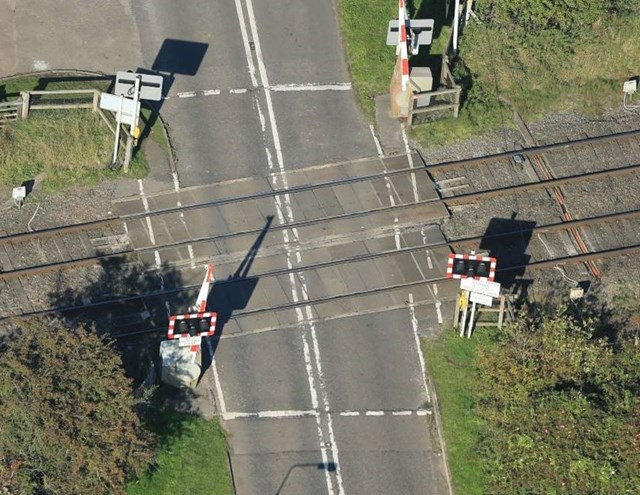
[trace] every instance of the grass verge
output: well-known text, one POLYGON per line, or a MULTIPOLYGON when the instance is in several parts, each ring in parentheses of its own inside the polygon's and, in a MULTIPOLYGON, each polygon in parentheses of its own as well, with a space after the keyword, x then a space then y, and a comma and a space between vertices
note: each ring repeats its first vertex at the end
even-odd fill
MULTIPOLYGON (((453 70, 454 76, 463 89, 463 105, 457 119, 450 118, 412 126, 412 138, 425 148, 480 136, 513 127, 512 110, 516 110, 528 121, 536 120, 551 112, 570 111, 594 116, 621 105, 623 81, 636 75, 640 60, 640 51, 634 43, 640 36, 640 16, 622 12, 603 15, 597 22, 583 24, 579 41, 569 32, 582 23, 571 23, 563 28, 542 29, 537 32, 513 25, 510 21, 504 26, 484 20, 469 23, 459 40, 459 50, 453 70)), ((387 93, 395 59, 395 49, 385 44, 388 21, 397 17, 397 3, 386 0, 338 0, 339 12, 345 48, 355 92, 367 116, 373 121, 375 96, 387 93)), ((434 36, 431 46, 421 48, 420 54, 411 60, 411 64, 437 66, 446 46, 452 20, 446 20, 446 2, 442 0, 407 0, 410 18, 431 18, 435 19, 434 36)), ((495 9, 505 11, 507 3, 495 9)), ((479 16, 485 14, 480 7, 479 16)))
MULTIPOLYGON (((122 177, 144 178, 148 173, 148 165, 143 152, 136 152, 130 165, 129 173, 125 174, 119 169, 110 169, 114 137, 99 116, 87 110, 40 110, 31 112, 27 120, 11 124, 0 131, 0 185, 14 187, 39 175, 45 176, 41 186, 44 191, 58 190, 71 186, 92 186, 101 180, 122 177)), ((95 89, 106 92, 113 80, 106 76, 94 76, 72 73, 43 73, 43 76, 30 76, 0 79, 0 102, 12 100, 19 97, 21 91, 46 90, 95 89)), ((171 153, 170 145, 162 128, 162 121, 155 116, 149 107, 143 104, 141 111, 141 123, 143 139, 147 137, 158 143, 167 154, 171 153)))
POLYGON ((205 420, 199 417, 169 410, 165 410, 156 416, 149 426, 156 433, 158 440, 157 460, 154 469, 141 478, 127 484, 127 495, 233 495, 234 491, 228 466, 227 444, 224 432, 217 420, 205 420))
POLYGON ((477 349, 491 347, 493 331, 483 328, 475 333, 472 339, 460 338, 454 330, 447 331, 439 340, 422 339, 422 347, 429 374, 435 386, 439 401, 440 411, 448 454, 448 460, 455 493, 467 495, 481 495, 485 493, 486 483, 483 473, 482 461, 475 449, 482 430, 482 424, 473 411, 475 398, 474 393, 474 385, 477 371, 474 363, 477 349))
MULTIPOLYGON (((28 119, 14 123, 0 131, 0 183, 12 187, 43 174, 42 188, 46 191, 58 190, 70 186, 90 186, 105 178, 114 178, 122 175, 121 170, 112 170, 106 165, 110 163, 114 137, 99 116, 86 109, 74 110, 45 110, 34 112, 28 119)), ((146 175, 146 163, 143 156, 138 155, 132 163, 129 176, 140 177, 146 175)))

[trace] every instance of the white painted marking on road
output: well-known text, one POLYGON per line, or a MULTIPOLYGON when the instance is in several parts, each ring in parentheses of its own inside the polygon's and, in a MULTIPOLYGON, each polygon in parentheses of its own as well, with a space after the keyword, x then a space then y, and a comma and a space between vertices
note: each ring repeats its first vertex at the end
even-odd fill
MULTIPOLYGON (((405 126, 404 124, 401 124, 401 130, 403 141, 405 146, 405 150, 407 154, 408 163, 410 168, 414 168, 413 158, 412 157, 408 139, 405 126)), ((417 188, 416 175, 411 173, 412 186, 413 186, 414 199, 417 203, 419 201, 419 197, 417 188)))
POLYGON ((384 155, 380 142, 375 132, 375 127, 371 124, 369 125, 370 131, 374 140, 378 155, 379 158, 382 158, 384 155))
POLYGON ((36 71, 44 71, 49 69, 49 65, 46 61, 42 60, 34 60, 33 63, 33 69, 36 71))
POLYGON ((235 0, 235 5, 238 17, 243 44, 245 52, 245 56, 248 64, 248 69, 252 84, 253 87, 257 87, 258 83, 255 74, 255 68, 252 57, 250 45, 246 28, 246 24, 242 7, 240 0, 235 0))
POLYGON ((257 414, 259 418, 297 418, 302 417, 317 416, 319 413, 315 410, 277 410, 275 411, 261 411, 257 414))
POLYGON ((352 84, 348 82, 346 83, 318 84, 311 83, 307 84, 276 84, 278 85, 268 86, 271 91, 281 92, 304 91, 348 91, 352 89, 352 84))
POLYGON ((194 97, 198 94, 194 91, 189 91, 187 92, 180 92, 175 95, 179 98, 187 98, 194 97))
POLYGON ((174 188, 175 193, 176 192, 178 192, 180 188, 179 179, 177 172, 172 172, 172 176, 174 188))
POLYGON ((196 267, 194 253, 193 248, 191 244, 188 244, 187 247, 188 252, 190 259, 190 264, 192 269, 195 269, 196 267))
POLYGON ((413 293, 409 293, 409 307, 412 327, 418 355, 420 366, 421 375, 422 381, 425 391, 428 403, 432 404, 431 403, 431 399, 426 379, 426 368, 424 358, 421 350, 419 337, 418 332, 418 322, 416 317, 413 293))
MULTIPOLYGON (((145 212, 149 213, 149 206, 147 198, 145 194, 142 180, 138 179, 139 188, 145 212)), ((147 224, 148 234, 152 245, 155 245, 156 243, 155 237, 150 217, 146 215, 145 219, 147 224)), ((161 265, 161 261, 159 251, 155 249, 154 255, 156 266, 159 268, 161 265)))
POLYGON ((443 323, 443 318, 441 309, 442 303, 439 299, 438 296, 438 287, 436 283, 433 283, 432 285, 435 301, 435 306, 439 325, 443 323))
MULTIPOLYGON (((433 271, 433 264, 430 251, 431 250, 427 249, 425 251, 427 258, 428 269, 433 271)), ((422 227, 421 228, 422 240, 424 245, 428 245, 427 238, 426 228, 424 226, 422 227)))
POLYGON ((226 421, 234 420, 236 419, 253 418, 257 418, 259 414, 255 413, 232 412, 224 412, 226 413, 221 413, 222 419, 226 421))
POLYGON ((400 230, 397 224, 398 220, 398 218, 394 218, 394 233, 396 248, 401 250, 400 231, 400 230))
MULTIPOLYGON (((274 147, 276 154, 276 159, 280 172, 284 172, 284 164, 280 139, 276 122, 266 69, 262 54, 253 7, 252 0, 246 0, 246 5, 250 28, 254 45, 260 79, 265 91, 265 98, 274 147)), ((315 385, 308 341, 304 329, 301 333, 305 360, 305 364, 309 382, 313 408, 318 409, 318 396, 315 385)), ((331 416, 327 413, 327 425, 331 446, 339 495, 344 494, 339 458, 331 421, 331 416)), ((319 353, 314 327, 310 325, 311 335, 313 342, 317 371, 320 378, 323 403, 328 413, 329 407, 328 400, 322 382, 322 372, 320 366, 319 353)), ((325 466, 329 467, 328 455, 320 418, 316 417, 322 457, 325 466)), ((288 230, 283 230, 283 236, 287 253, 287 264, 292 268, 288 230)), ((290 223, 294 221, 289 194, 285 194, 284 199, 286 212, 290 223)), ((334 491, 329 469, 325 469, 325 477, 329 494, 333 495, 334 491)), ((295 278, 291 272, 290 277, 292 296, 295 302, 298 298, 295 278)), ((283 224, 281 199, 277 195, 275 199, 280 220, 283 224)), ((300 309, 296 307, 296 315, 301 327, 304 322, 304 317, 300 309)), ((244 23, 241 5, 236 1, 236 6, 242 27, 244 23)), ((286 175, 282 175, 283 187, 288 190, 286 175)), ((246 53, 251 67, 251 53, 246 53)), ((293 235, 297 238, 297 232, 294 228, 293 235)), ((245 39, 247 34, 242 34, 245 39)), ((306 287, 302 286, 306 292, 306 287)))
POLYGON ((203 92, 204 96, 220 95, 221 93, 222 92, 218 89, 211 89, 207 90, 204 90, 203 92))
POLYGON ((219 376, 217 368, 217 364, 216 360, 211 343, 210 339, 205 339, 207 344, 209 352, 212 357, 211 367, 213 372, 214 381, 218 403, 220 413, 224 416, 226 412, 226 406, 219 376))
POLYGON ((232 94, 243 94, 247 92, 248 90, 245 88, 231 88, 233 89, 229 89, 229 93, 232 94))
MULTIPOLYGON (((310 417, 321 417, 323 414, 328 415, 327 411, 320 411, 315 408, 310 410, 277 410, 246 412, 232 412, 226 411, 221 414, 224 420, 247 419, 284 419, 310 417)), ((389 411, 377 410, 367 410, 363 411, 347 410, 345 411, 331 412, 332 415, 336 415, 342 417, 357 417, 362 416, 379 417, 387 415, 389 411)), ((392 416, 424 416, 431 415, 433 412, 427 409, 419 409, 415 410, 398 410, 390 411, 392 416)))

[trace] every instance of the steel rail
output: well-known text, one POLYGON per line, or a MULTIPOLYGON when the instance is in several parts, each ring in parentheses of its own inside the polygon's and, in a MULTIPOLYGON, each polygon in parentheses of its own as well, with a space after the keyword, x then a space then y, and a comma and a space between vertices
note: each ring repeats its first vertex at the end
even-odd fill
MULTIPOLYGON (((18 269, 0 273, 0 280, 9 280, 21 277, 31 276, 58 270, 69 269, 89 266, 93 266, 107 260, 121 258, 126 259, 138 254, 142 254, 159 250, 170 249, 188 244, 208 242, 241 236, 256 235, 262 232, 262 228, 239 232, 234 232, 176 242, 163 245, 158 245, 117 253, 60 262, 18 269)), ((483 240, 508 236, 528 232, 552 232, 587 226, 608 221, 617 221, 635 218, 640 216, 640 209, 625 212, 610 214, 567 222, 537 226, 506 232, 460 239, 447 242, 424 245, 385 252, 389 254, 418 251, 427 248, 450 246, 474 245, 483 240)), ((284 230, 339 219, 352 218, 390 209, 415 207, 416 203, 353 213, 325 218, 280 225, 273 227, 273 231, 284 230)), ((289 273, 297 271, 292 269, 289 273)), ((360 256, 372 256, 370 254, 360 256)), ((353 258, 354 262, 359 260, 353 258)))
POLYGON ((446 204, 453 205, 459 205, 471 202, 480 199, 488 199, 509 194, 515 194, 522 191, 532 191, 570 184, 576 184, 584 182, 589 182, 608 177, 618 177, 631 174, 640 171, 640 165, 633 165, 624 167, 581 174, 511 186, 443 198, 439 200, 446 204))
POLYGON ((465 159, 431 164, 427 164, 426 168, 428 172, 436 172, 446 170, 478 165, 490 161, 496 161, 507 158, 514 158, 519 155, 526 156, 564 149, 576 146, 581 146, 618 140, 625 140, 637 137, 640 137, 640 129, 629 131, 580 139, 572 141, 562 142, 538 146, 500 153, 465 159))
MULTIPOLYGON (((573 264, 595 259, 634 254, 640 250, 640 243, 636 245, 599 251, 591 253, 556 258, 519 265, 497 268, 496 272, 506 272, 523 269, 541 269, 564 264, 573 264)), ((441 277, 432 279, 422 280, 350 293, 334 295, 307 301, 300 301, 284 305, 245 311, 236 313, 237 316, 245 316, 265 311, 291 309, 310 304, 318 304, 342 298, 376 293, 381 291, 412 287, 427 283, 448 280, 447 278, 441 277)), ((199 288, 198 284, 140 295, 131 295, 79 306, 71 306, 27 313, 17 316, 22 317, 85 310, 137 300, 164 296, 199 288)), ((440 243, 432 245, 425 245, 364 255, 321 263, 304 267, 298 267, 291 269, 280 269, 255 275, 248 278, 261 278, 305 271, 357 261, 363 261, 369 259, 396 254, 404 254, 425 249, 431 247, 443 246, 451 243, 440 243)), ((245 279, 221 281, 221 284, 231 284, 241 282, 245 279)), ((0 318, 0 320, 17 317, 15 316, 8 316, 0 318)), ((554 225, 568 225, 566 224, 552 224, 554 225)))
MULTIPOLYGON (((45 229, 33 232, 27 232, 0 237, 0 244, 11 242, 23 242, 30 238, 40 238, 78 231, 92 230, 99 227, 113 225, 121 221, 181 212, 270 197, 353 183, 367 180, 378 179, 401 174, 438 171, 447 168, 461 167, 518 155, 527 155, 585 144, 630 138, 640 136, 640 130, 625 132, 535 147, 509 152, 484 156, 480 157, 417 167, 411 167, 361 176, 349 177, 333 181, 296 186, 287 189, 263 191, 248 195, 235 197, 223 198, 206 202, 159 209, 147 212, 134 213, 93 221, 45 229)), ((544 184, 536 188, 543 188, 552 183, 559 185, 572 178, 576 179, 591 174, 582 174, 548 181, 539 182, 510 186, 502 188, 446 198, 439 200, 446 203, 459 204, 455 198, 473 200, 475 195, 479 195, 492 193, 496 196, 506 193, 509 189, 516 190, 525 189, 529 187, 535 189, 534 184, 544 184)), ((611 172, 620 171, 631 167, 610 170, 591 173, 592 174, 606 174, 611 172)), ((425 160, 421 157, 424 165, 425 160)))

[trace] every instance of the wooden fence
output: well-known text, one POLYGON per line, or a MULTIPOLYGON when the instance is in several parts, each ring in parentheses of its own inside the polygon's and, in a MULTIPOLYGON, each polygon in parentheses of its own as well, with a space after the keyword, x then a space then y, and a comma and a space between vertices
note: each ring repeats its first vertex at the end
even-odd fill
POLYGON ((16 121, 21 118, 22 100, 14 100, 12 101, 4 102, 0 103, 0 128, 6 125, 16 121))
POLYGON ((457 85, 451 72, 450 58, 453 54, 452 44, 453 42, 453 28, 449 35, 447 46, 442 57, 441 64, 440 80, 437 89, 433 91, 420 92, 412 94, 412 101, 410 106, 409 125, 414 124, 414 119, 416 115, 423 114, 434 114, 436 119, 451 112, 453 117, 457 118, 459 113, 461 93, 461 87, 457 85))
MULTIPOLYGON (((111 113, 102 111, 99 106, 100 95, 101 91, 94 89, 77 89, 75 90, 44 90, 21 92, 20 97, 14 100, 0 103, 0 127, 16 121, 26 119, 33 112, 44 110, 90 109, 101 117, 114 136, 116 135, 116 119, 111 113)), ((125 126, 121 126, 120 139, 121 144, 120 148, 123 150, 131 146, 133 139, 129 131, 125 126)), ((123 161, 126 170, 128 167, 128 158, 130 154, 120 152, 119 157, 123 161)))

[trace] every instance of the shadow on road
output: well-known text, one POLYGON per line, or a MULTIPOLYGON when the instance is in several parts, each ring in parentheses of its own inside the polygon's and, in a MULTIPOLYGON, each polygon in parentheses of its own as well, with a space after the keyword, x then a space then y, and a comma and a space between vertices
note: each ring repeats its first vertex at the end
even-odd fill
POLYGON ((202 377, 210 366, 225 326, 235 311, 246 308, 257 285, 259 278, 249 276, 250 270, 273 220, 273 215, 269 215, 263 228, 233 275, 229 276, 227 280, 216 281, 210 294, 207 306, 208 310, 218 313, 216 328, 216 335, 210 339, 210 345, 202 345, 202 377))
POLYGON ((281 495, 282 491, 290 477, 292 473, 295 469, 301 469, 312 468, 325 471, 331 472, 335 472, 337 467, 335 463, 331 462, 326 464, 324 463, 301 463, 292 465, 287 472, 282 482, 275 493, 275 495, 281 495))
POLYGON ((163 77, 162 101, 144 101, 144 105, 151 109, 149 117, 141 116, 144 125, 138 143, 134 151, 134 155, 139 152, 141 144, 149 135, 152 128, 158 119, 164 100, 168 96, 175 80, 176 75, 194 76, 198 71, 208 49, 209 45, 205 43, 167 38, 163 42, 150 69, 137 67, 136 73, 158 75, 163 77))

